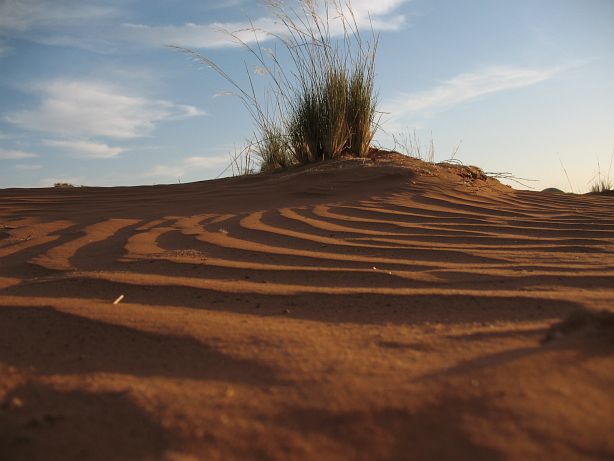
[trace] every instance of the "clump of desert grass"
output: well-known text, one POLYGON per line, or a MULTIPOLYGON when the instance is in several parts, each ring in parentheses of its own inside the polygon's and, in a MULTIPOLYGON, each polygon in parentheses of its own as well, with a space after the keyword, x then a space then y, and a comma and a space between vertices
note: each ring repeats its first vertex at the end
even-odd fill
POLYGON ((612 161, 614 158, 614 153, 610 160, 610 164, 608 170, 607 175, 602 174, 600 164, 598 161, 598 170, 596 176, 593 178, 590 190, 591 193, 600 194, 614 194, 614 181, 610 176, 612 165, 612 161))
POLYGON ((244 86, 208 57, 189 49, 173 46, 212 69, 230 84, 249 112, 255 124, 254 138, 249 144, 250 152, 259 158, 261 171, 272 171, 339 157, 345 153, 359 157, 367 156, 374 135, 378 127, 377 97, 374 87, 374 64, 379 40, 372 29, 368 41, 361 35, 359 22, 348 0, 299 0, 295 7, 276 1, 268 1, 268 7, 278 23, 282 25, 281 32, 272 32, 255 28, 230 33, 231 37, 257 61, 257 73, 269 80, 264 96, 258 92, 251 74, 247 69, 248 82, 244 86), (274 39, 281 44, 281 52, 263 47, 263 38, 274 39))
POLYGON ((602 178, 597 180, 592 184, 591 189, 591 193, 610 193, 614 192, 614 181, 608 178, 602 178))
MULTIPOLYGON (((394 150, 407 156, 431 163, 435 162, 436 151, 432 131, 430 132, 430 136, 424 143, 415 129, 412 131, 408 130, 390 133, 394 147, 394 150)), ((449 157, 441 163, 461 163, 456 157, 460 149, 462 143, 462 139, 452 150, 449 157)))
MULTIPOLYGON (((394 146, 394 149, 405 155, 432 163, 435 158, 435 144, 431 132, 430 137, 430 141, 423 144, 415 129, 413 131, 409 131, 394 133, 391 134, 394 146)), ((452 158, 456 155, 454 152, 452 158)))
POLYGON ((256 173, 256 167, 252 146, 249 145, 240 150, 235 149, 234 153, 230 154, 230 164, 218 176, 218 178, 224 175, 230 170, 233 177, 250 175, 256 173))

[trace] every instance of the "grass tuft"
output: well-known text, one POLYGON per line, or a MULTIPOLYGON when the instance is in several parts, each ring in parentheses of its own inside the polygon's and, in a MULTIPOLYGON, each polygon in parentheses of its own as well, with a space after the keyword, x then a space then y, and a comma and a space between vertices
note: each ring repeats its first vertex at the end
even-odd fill
POLYGON ((597 173, 593 179, 593 182, 590 188, 590 193, 603 194, 610 194, 614 192, 614 182, 610 175, 612 167, 612 161, 614 158, 614 153, 611 157, 607 175, 602 175, 600 164, 598 160, 598 169, 597 173))
POLYGON ((608 193, 614 191, 614 182, 608 178, 602 178, 597 180, 592 184, 591 189, 591 193, 608 193))
POLYGON ((258 93, 248 70, 248 84, 243 86, 209 58, 186 48, 172 46, 212 69, 232 85, 254 120, 256 127, 255 139, 250 143, 260 160, 261 171, 271 171, 338 157, 343 153, 350 153, 355 156, 366 156, 379 123, 377 108, 377 99, 374 89, 374 65, 378 41, 372 30, 370 40, 365 40, 359 30, 359 23, 348 0, 299 0, 297 9, 285 3, 270 0, 268 6, 279 23, 283 25, 283 33, 272 33, 251 27, 253 37, 248 41, 244 38, 246 30, 228 33, 257 61, 257 74, 269 79, 264 96, 258 93), (282 46, 281 53, 262 47, 261 38, 267 35, 277 39, 282 46))

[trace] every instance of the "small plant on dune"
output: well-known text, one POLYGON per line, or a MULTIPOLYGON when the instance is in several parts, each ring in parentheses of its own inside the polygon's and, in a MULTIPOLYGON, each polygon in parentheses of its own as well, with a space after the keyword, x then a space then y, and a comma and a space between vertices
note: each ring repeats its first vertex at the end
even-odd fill
POLYGON ((254 120, 256 127, 255 140, 250 143, 259 159, 262 171, 271 171, 338 157, 345 152, 355 156, 366 156, 378 125, 377 100, 374 88, 374 64, 378 41, 372 30, 370 40, 364 40, 359 30, 359 22, 355 16, 349 1, 335 0, 299 0, 297 9, 276 1, 267 2, 271 12, 283 28, 283 32, 273 33, 252 27, 253 38, 248 42, 245 38, 245 30, 230 33, 236 42, 247 50, 258 63, 258 73, 269 78, 269 85, 264 96, 260 96, 248 71, 248 85, 243 86, 209 58, 189 49, 172 46, 211 68, 232 85, 254 120), (278 40, 291 66, 287 66, 279 54, 262 46, 261 39, 264 35, 278 40))
MULTIPOLYGON (((230 156, 231 163, 230 163, 229 167, 232 171, 232 176, 243 176, 253 174, 255 171, 254 159, 252 154, 253 150, 251 145, 248 145, 239 152, 235 151, 234 155, 230 156)), ((223 175, 226 171, 226 170, 222 172, 223 175)))
MULTIPOLYGON (((429 142, 423 143, 415 129, 412 131, 408 131, 395 133, 391 133, 392 140, 394 145, 394 149, 405 155, 431 163, 435 162, 435 145, 431 131, 429 142)), ((462 139, 453 149, 450 156, 445 162, 452 163, 457 162, 456 156, 462 143, 462 139)))
POLYGON ((435 157, 435 147, 431 131, 430 142, 423 144, 415 129, 412 133, 409 131, 391 134, 394 146, 394 149, 405 155, 429 162, 433 162, 435 157))
POLYGON ((603 178, 596 181, 591 187, 591 192, 596 193, 601 193, 614 192, 614 183, 611 179, 603 178))
POLYGON ((598 161, 598 170, 596 176, 593 180, 590 190, 591 193, 605 194, 614 192, 614 180, 611 179, 610 174, 612 166, 612 161, 614 158, 614 153, 610 159, 610 163, 607 175, 602 175, 600 165, 598 161))

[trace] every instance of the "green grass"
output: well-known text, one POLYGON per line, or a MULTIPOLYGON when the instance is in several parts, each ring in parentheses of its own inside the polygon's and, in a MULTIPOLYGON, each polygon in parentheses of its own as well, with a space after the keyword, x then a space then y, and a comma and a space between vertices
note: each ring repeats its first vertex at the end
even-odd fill
POLYGON ((339 0, 300 0, 297 8, 291 8, 285 3, 270 1, 268 5, 276 20, 283 25, 283 33, 269 33, 282 44, 280 53, 264 48, 258 38, 264 31, 253 28, 254 40, 249 43, 234 33, 229 33, 255 60, 258 66, 258 74, 264 75, 269 81, 264 94, 259 93, 249 72, 247 84, 242 85, 208 57, 189 49, 172 46, 211 68, 232 86, 252 117, 255 125, 255 137, 249 144, 260 161, 260 171, 272 171, 338 157, 344 152, 358 157, 367 155, 374 135, 378 127, 377 99, 374 88, 374 67, 378 38, 372 31, 368 40, 362 36, 350 3, 339 0))

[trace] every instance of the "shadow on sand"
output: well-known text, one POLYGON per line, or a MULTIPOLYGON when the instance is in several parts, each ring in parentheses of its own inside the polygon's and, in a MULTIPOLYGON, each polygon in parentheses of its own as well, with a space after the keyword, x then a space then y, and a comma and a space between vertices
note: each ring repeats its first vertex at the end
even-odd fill
POLYGON ((79 391, 59 391, 40 383, 31 382, 11 392, 0 409, 0 459, 15 461, 34 461, 39 460, 52 461, 85 459, 92 460, 124 460, 159 459, 167 447, 167 437, 164 430, 151 421, 151 417, 130 401, 126 395, 119 393, 103 393, 91 394, 79 391))
POLYGON ((100 372, 117 373, 145 377, 158 376, 236 382, 257 385, 266 385, 278 382, 271 369, 255 361, 232 357, 215 350, 194 339, 146 332, 93 320, 57 311, 51 308, 9 307, 0 307, 0 361, 19 368, 32 369, 37 374, 82 374, 100 372))

